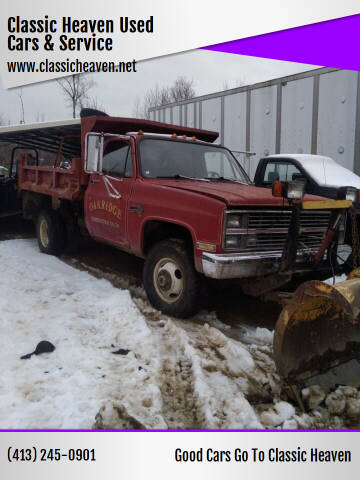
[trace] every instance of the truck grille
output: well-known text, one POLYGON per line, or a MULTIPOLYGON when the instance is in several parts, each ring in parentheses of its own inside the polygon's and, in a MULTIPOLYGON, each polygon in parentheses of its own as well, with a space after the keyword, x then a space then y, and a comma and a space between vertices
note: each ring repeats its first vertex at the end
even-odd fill
MULTIPOLYGON (((273 211, 254 211, 247 214, 249 215, 248 222, 248 229, 256 228, 260 229, 271 228, 289 228, 291 217, 291 211, 283 211, 279 212, 273 211)), ((326 230, 328 228, 331 212, 327 210, 303 210, 300 215, 301 228, 310 227, 321 227, 326 230)))
MULTIPOLYGON (((287 238, 287 234, 291 219, 291 211, 272 211, 251 211, 243 212, 247 217, 246 224, 248 228, 236 229, 228 229, 227 234, 239 234, 243 236, 240 250, 243 252, 268 251, 282 251, 287 238)), ((331 214, 330 210, 310 210, 300 212, 300 222, 301 232, 299 236, 298 250, 318 250, 329 226, 331 214)))

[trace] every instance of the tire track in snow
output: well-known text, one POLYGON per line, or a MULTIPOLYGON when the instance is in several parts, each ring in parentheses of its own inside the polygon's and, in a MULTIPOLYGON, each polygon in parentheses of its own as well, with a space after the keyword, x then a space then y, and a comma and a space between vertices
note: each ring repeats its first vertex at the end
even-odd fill
POLYGON ((133 298, 136 304, 147 320, 149 326, 158 337, 159 354, 163 362, 163 367, 160 373, 160 388, 163 398, 163 409, 162 413, 170 428, 262 428, 256 414, 246 397, 245 392, 270 401, 268 392, 261 383, 252 377, 258 373, 250 355, 240 345, 240 355, 235 341, 227 339, 221 332, 205 323, 179 320, 168 317, 155 310, 142 298, 133 298))
POLYGON ((195 393, 195 381, 192 358, 188 355, 180 338, 178 330, 170 318, 155 310, 149 304, 147 299, 139 297, 132 297, 135 303, 143 315, 148 325, 156 339, 155 343, 158 345, 158 354, 160 357, 161 366, 158 377, 158 381, 163 403, 162 414, 167 424, 170 429, 192 429, 201 428, 201 412, 198 405, 195 393))
POLYGON ((263 368, 258 368, 244 344, 226 337, 217 327, 222 327, 226 332, 226 326, 217 320, 212 314, 202 313, 192 320, 184 321, 171 318, 152 308, 143 289, 133 283, 133 279, 111 272, 104 271, 73 260, 69 263, 78 268, 83 269, 97 277, 107 279, 115 286, 129 290, 135 303, 139 309, 156 339, 154 343, 158 346, 158 353, 160 364, 157 381, 161 392, 163 404, 162 414, 169 428, 262 428, 256 414, 246 397, 255 398, 259 401, 269 402, 271 393, 270 383, 263 368), (216 325, 211 327, 208 323, 216 325))

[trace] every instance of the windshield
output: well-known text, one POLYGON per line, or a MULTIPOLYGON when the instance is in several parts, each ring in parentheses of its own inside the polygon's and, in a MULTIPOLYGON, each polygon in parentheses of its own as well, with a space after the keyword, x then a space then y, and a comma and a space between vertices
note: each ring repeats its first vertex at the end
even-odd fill
POLYGON ((141 173, 144 178, 169 178, 198 179, 210 181, 229 181, 238 182, 246 184, 250 183, 246 174, 229 151, 224 148, 194 143, 155 139, 144 139, 139 143, 141 166, 141 173))

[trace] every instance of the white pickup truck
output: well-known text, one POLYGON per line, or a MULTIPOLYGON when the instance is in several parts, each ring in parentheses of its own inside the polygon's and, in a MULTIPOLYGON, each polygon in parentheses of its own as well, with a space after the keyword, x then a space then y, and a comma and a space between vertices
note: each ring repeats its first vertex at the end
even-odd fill
POLYGON ((358 199, 356 189, 360 189, 360 177, 351 171, 343 167, 337 163, 331 158, 326 156, 306 154, 278 154, 274 155, 270 155, 260 160, 255 175, 254 180, 255 186, 266 187, 271 187, 274 181, 288 182, 302 178, 306 181, 306 193, 313 194, 329 198, 337 199, 344 195, 358 204, 358 199))

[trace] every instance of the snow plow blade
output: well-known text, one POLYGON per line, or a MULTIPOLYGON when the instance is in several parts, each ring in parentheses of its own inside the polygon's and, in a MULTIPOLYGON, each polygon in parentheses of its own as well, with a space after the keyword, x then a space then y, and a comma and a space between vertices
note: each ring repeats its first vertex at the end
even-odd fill
POLYGON ((274 360, 279 373, 287 385, 302 388, 306 386, 318 385, 327 390, 339 385, 360 386, 360 269, 355 269, 349 276, 347 280, 332 286, 319 281, 310 281, 300 285, 294 294, 289 304, 285 306, 279 317, 275 328, 274 341, 274 360))

